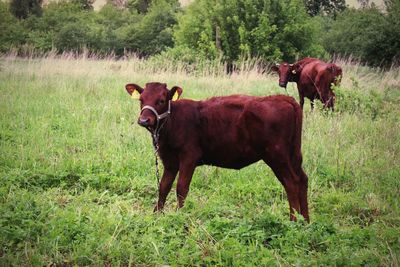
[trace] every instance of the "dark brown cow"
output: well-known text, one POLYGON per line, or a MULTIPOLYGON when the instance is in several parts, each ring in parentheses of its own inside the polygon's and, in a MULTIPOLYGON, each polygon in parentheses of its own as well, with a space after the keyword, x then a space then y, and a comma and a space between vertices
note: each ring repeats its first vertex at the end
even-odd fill
POLYGON ((307 190, 308 178, 302 168, 301 140, 302 122, 302 112, 300 107, 292 97, 282 96, 257 97, 242 95, 235 95, 223 97, 215 97, 202 101, 194 101, 186 99, 171 101, 174 95, 182 94, 182 89, 176 86, 169 91, 164 83, 147 83, 144 89, 135 84, 127 84, 126 89, 129 95, 140 93, 141 111, 138 122, 142 126, 146 127, 153 135, 153 140, 158 140, 158 153, 164 165, 164 172, 159 187, 159 199, 154 211, 163 209, 166 198, 170 190, 176 175, 179 171, 177 186, 178 207, 182 207, 189 190, 189 186, 196 166, 205 165, 212 165, 225 168, 240 169, 253 163, 262 160, 269 165, 284 187, 288 196, 291 220, 295 220, 294 210, 298 212, 309 221, 307 198, 307 190))
POLYGON ((279 76, 279 86, 286 88, 288 82, 296 82, 297 84, 299 95, 301 108, 303 108, 304 102, 304 98, 306 97, 310 99, 311 108, 313 109, 314 103, 314 99, 320 99, 324 106, 333 109, 335 99, 335 95, 331 88, 332 83, 338 86, 342 73, 342 69, 338 66, 332 63, 330 64, 325 63, 318 59, 314 58, 305 58, 293 64, 289 64, 285 62, 277 66, 273 66, 272 70, 278 72, 279 76))

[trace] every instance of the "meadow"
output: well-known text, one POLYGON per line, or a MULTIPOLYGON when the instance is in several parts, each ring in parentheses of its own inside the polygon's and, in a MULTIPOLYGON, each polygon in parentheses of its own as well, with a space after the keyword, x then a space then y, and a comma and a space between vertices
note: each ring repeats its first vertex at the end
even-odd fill
POLYGON ((260 74, 252 63, 243 65, 238 73, 225 75, 220 65, 189 72, 182 66, 130 58, 122 60, 50 56, 37 59, 2 56, 0 60, 0 266, 294 266, 400 266, 400 72, 398 68, 382 71, 343 61, 337 62, 345 69, 341 86, 336 88, 337 104, 335 112, 322 111, 320 103, 311 113, 309 102, 305 103, 302 147, 305 170, 309 177, 309 198, 311 223, 289 221, 289 208, 284 190, 268 167, 261 161, 239 171, 205 166, 196 169, 185 207, 177 211, 174 187, 169 195, 164 213, 153 213, 157 192, 153 149, 148 132, 135 123, 140 105, 125 92, 124 84, 132 82, 142 85, 150 81, 166 82, 170 88, 176 84, 183 88, 183 98, 204 99, 215 95, 244 94, 257 95, 288 94, 297 98, 297 86, 289 84, 287 92, 278 87, 277 76, 270 74, 260 74))

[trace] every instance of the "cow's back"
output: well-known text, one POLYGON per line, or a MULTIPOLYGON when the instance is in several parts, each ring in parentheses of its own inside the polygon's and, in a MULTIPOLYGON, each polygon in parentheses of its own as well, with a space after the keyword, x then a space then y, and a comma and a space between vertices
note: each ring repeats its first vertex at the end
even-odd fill
POLYGON ((319 98, 318 91, 317 93, 316 87, 315 80, 317 76, 319 67, 321 64, 325 64, 320 61, 312 61, 304 66, 301 72, 299 80, 297 84, 298 84, 298 89, 301 94, 306 97, 311 98, 309 99, 319 98))
POLYGON ((199 108, 199 132, 197 133, 200 139, 200 143, 203 153, 202 163, 219 166, 239 169, 261 159, 265 151, 266 147, 279 143, 292 140, 295 125, 296 113, 300 111, 295 108, 298 105, 293 98, 286 96, 255 97, 251 96, 236 95, 227 97, 216 97, 200 103, 199 108), (281 140, 274 140, 277 138, 281 140))
POLYGON ((316 58, 307 57, 305 58, 304 58, 300 60, 293 64, 300 66, 298 67, 300 68, 298 69, 303 70, 304 67, 310 63, 317 62, 323 62, 320 59, 316 58))

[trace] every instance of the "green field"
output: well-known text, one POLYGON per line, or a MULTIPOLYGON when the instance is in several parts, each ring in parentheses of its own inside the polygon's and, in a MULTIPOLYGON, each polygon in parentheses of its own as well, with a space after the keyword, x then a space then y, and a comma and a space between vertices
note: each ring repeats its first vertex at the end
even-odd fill
MULTIPOLYGON (((86 266, 292 266, 400 266, 400 69, 381 72, 343 62, 344 76, 341 87, 336 88, 337 106, 335 113, 321 111, 321 104, 311 113, 307 100, 304 113, 303 142, 304 168, 309 177, 309 196, 311 224, 289 222, 289 209, 284 190, 268 167, 261 161, 239 171, 205 166, 196 169, 185 208, 177 211, 174 188, 167 201, 165 214, 153 214, 157 191, 151 139, 146 130, 131 122, 137 119, 139 106, 124 90, 125 83, 134 82, 142 85, 150 81, 166 82, 169 86, 178 85, 184 89, 183 98, 204 99, 211 96, 238 93, 257 95, 286 93, 277 86, 277 76, 259 74, 250 67, 230 77, 218 71, 199 71, 195 74, 187 74, 179 67, 132 59, 122 61, 57 58, 29 59, 2 57, 0 61, 0 266, 86 266)), ((288 94, 298 97, 295 86, 288 85, 288 94)))

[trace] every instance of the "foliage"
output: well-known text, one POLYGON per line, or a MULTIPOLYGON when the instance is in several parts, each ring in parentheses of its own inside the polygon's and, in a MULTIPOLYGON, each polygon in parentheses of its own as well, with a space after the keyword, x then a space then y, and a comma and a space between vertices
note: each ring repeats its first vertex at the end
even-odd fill
POLYGON ((25 30, 19 21, 9 12, 9 8, 7 4, 3 2, 0 2, 0 52, 8 52, 12 47, 16 47, 20 46, 24 43, 26 36, 25 30))
POLYGON ((399 1, 394 1, 388 6, 387 15, 375 7, 371 7, 358 10, 354 9, 350 9, 339 15, 333 24, 331 30, 327 32, 324 38, 324 46, 331 54, 339 54, 343 56, 352 56, 360 59, 365 62, 374 66, 390 66, 392 62, 400 57, 400 42, 399 44, 400 30, 399 26, 400 24, 400 5, 399 1))
POLYGON ((259 57, 269 60, 292 60, 307 55, 318 56, 319 47, 314 42, 316 32, 301 3, 295 0, 276 1, 250 0, 227 0, 223 1, 199 0, 190 5, 186 13, 179 19, 179 23, 174 34, 176 45, 196 50, 200 55, 209 58, 216 58, 222 56, 223 60, 232 61, 237 60, 241 57, 259 57))
POLYGON ((130 0, 132 1, 128 1, 128 6, 130 9, 134 9, 136 11, 141 14, 143 13, 147 13, 148 10, 150 6, 152 1, 150 0, 130 0))
MULTIPOLYGON (((71 51, 80 52, 85 49, 97 54, 113 54, 122 55, 127 50, 145 56, 156 54, 173 45, 172 34, 172 27, 176 22, 176 15, 179 11, 179 2, 175 0, 159 0, 152 3, 147 13, 141 15, 136 12, 117 8, 110 4, 105 5, 98 13, 91 10, 90 3, 86 1, 52 2, 45 6, 42 17, 30 16, 20 23, 16 22, 12 27, 0 28, 0 32, 4 39, 2 46, 2 51, 7 51, 12 45, 21 49, 22 44, 27 44, 37 51, 46 52, 54 49, 60 52, 71 51)), ((2 10, 4 14, 3 21, 7 23, 14 20, 3 6, 2 10)))
POLYGON ((42 12, 42 0, 11 0, 10 5, 10 10, 16 17, 20 19, 24 19, 31 15, 41 16, 42 12))
POLYGON ((134 52, 142 56, 157 54, 169 47, 173 46, 172 31, 172 27, 176 22, 176 14, 179 10, 179 2, 175 1, 157 0, 158 1, 153 1, 148 11, 145 16, 141 18, 139 22, 130 25, 124 29, 124 47, 129 50, 134 52))
POLYGON ((354 57, 369 65, 386 67, 399 64, 400 38, 400 2, 393 0, 385 0, 386 10, 382 11, 373 5, 366 4, 361 10, 351 9, 343 11, 343 0, 280 0, 201 0, 195 1, 185 8, 181 8, 178 0, 120 0, 110 1, 98 11, 93 10, 93 0, 50 1, 41 7, 41 0, 12 0, 8 9, 2 1, 0 24, 1 52, 17 51, 22 56, 27 50, 32 54, 39 54, 54 50, 58 53, 88 51, 93 54, 102 55, 113 54, 121 56, 133 53, 141 57, 163 56, 192 64, 191 68, 195 69, 200 64, 211 64, 224 62, 229 70, 241 64, 249 59, 262 61, 267 64, 281 60, 292 62, 306 56, 318 57, 327 60, 333 56, 354 57), (12 12, 22 19, 18 21, 11 17, 12 12))
POLYGON ((394 64, 400 66, 400 1, 396 0, 387 0, 386 3, 388 13, 386 19, 386 24, 383 29, 385 33, 385 39, 383 40, 384 44, 382 44, 382 49, 384 49, 383 61, 387 64, 390 64, 392 60, 394 64))
POLYGON ((385 112, 384 106, 384 102, 387 106, 389 101, 383 102, 382 96, 374 91, 370 91, 362 90, 359 86, 357 81, 355 78, 351 78, 353 83, 353 88, 349 89, 338 87, 334 88, 338 105, 335 107, 337 111, 341 112, 358 113, 362 113, 368 115, 370 115, 373 119, 385 112))
POLYGON ((329 16, 336 17, 336 15, 346 9, 346 1, 344 0, 304 0, 304 3, 308 14, 312 16, 321 15, 325 15, 329 16))
POLYGON ((77 5, 83 10, 93 10, 93 6, 94 0, 71 0, 71 2, 77 5))

